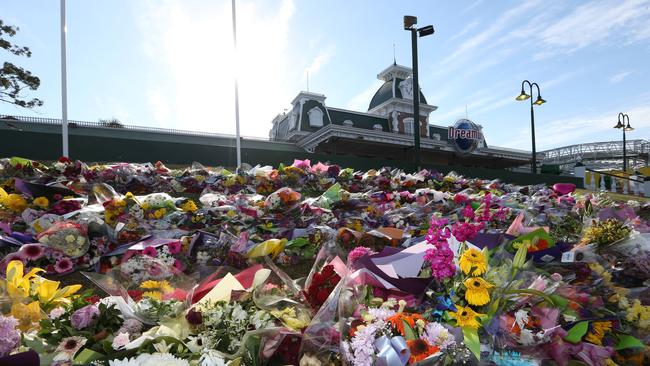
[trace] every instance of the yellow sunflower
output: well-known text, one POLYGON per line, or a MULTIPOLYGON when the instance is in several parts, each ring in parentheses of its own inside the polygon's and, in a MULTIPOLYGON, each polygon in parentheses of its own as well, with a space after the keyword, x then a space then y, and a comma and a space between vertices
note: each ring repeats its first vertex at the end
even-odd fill
POLYGON ((480 323, 475 319, 479 316, 484 315, 475 312, 475 311, 468 307, 463 307, 456 304, 457 310, 456 312, 450 312, 449 314, 452 318, 456 319, 457 326, 462 327, 466 327, 474 329, 478 329, 480 327, 480 323))
POLYGON ((483 274, 487 271, 487 259, 484 253, 476 249, 471 248, 465 251, 460 258, 459 263, 461 270, 466 274, 471 274, 475 276, 483 274), (475 270, 471 271, 473 267, 475 270))
POLYGON ((488 290, 489 289, 495 286, 484 279, 479 277, 470 277, 465 280, 463 284, 467 289, 465 293, 465 298, 470 305, 481 306, 487 304, 490 300, 490 296, 488 290))

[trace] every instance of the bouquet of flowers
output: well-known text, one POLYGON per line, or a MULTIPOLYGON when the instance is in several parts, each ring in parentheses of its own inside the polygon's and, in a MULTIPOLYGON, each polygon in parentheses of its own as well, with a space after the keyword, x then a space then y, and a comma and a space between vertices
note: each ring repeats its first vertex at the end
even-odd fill
POLYGON ((75 258, 82 256, 88 251, 90 244, 87 235, 87 227, 80 223, 69 221, 63 221, 56 223, 46 230, 40 233, 37 237, 39 242, 52 248, 61 251, 66 257, 75 258))

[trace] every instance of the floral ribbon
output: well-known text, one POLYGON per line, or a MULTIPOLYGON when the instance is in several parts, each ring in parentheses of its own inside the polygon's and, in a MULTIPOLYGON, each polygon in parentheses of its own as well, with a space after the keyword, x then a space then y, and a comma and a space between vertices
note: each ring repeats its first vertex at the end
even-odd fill
POLYGON ((401 336, 397 336, 390 338, 383 336, 374 341, 375 347, 379 350, 376 361, 376 365, 381 366, 404 366, 408 362, 410 355, 410 351, 406 343, 406 340, 401 336))

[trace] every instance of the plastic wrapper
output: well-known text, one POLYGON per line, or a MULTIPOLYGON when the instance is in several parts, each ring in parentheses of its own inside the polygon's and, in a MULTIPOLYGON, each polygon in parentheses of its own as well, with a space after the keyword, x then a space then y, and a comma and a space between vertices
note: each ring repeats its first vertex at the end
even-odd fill
POLYGON ((168 265, 160 259, 147 258, 137 264, 137 268, 124 264, 112 269, 106 274, 83 272, 86 277, 110 295, 121 297, 129 308, 131 313, 139 320, 147 324, 155 324, 160 321, 177 317, 185 311, 191 303, 192 296, 196 283, 196 279, 186 275, 181 271, 172 266, 168 265))
POLYGON ((68 257, 75 258, 82 256, 87 252, 90 245, 87 235, 87 226, 75 222, 66 221, 55 223, 49 228, 38 235, 39 242, 52 248, 59 250, 68 257))

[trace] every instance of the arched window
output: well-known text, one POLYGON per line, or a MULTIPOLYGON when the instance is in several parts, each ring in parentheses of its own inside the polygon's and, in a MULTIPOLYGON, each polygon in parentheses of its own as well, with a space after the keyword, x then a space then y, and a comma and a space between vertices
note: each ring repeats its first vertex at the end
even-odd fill
POLYGON ((414 128, 413 124, 414 124, 413 118, 406 118, 403 120, 404 126, 404 133, 409 135, 413 135, 414 128))
POLYGON ((322 111, 319 107, 314 107, 307 112, 309 117, 309 125, 312 127, 322 127, 323 125, 323 119, 324 115, 322 111))

